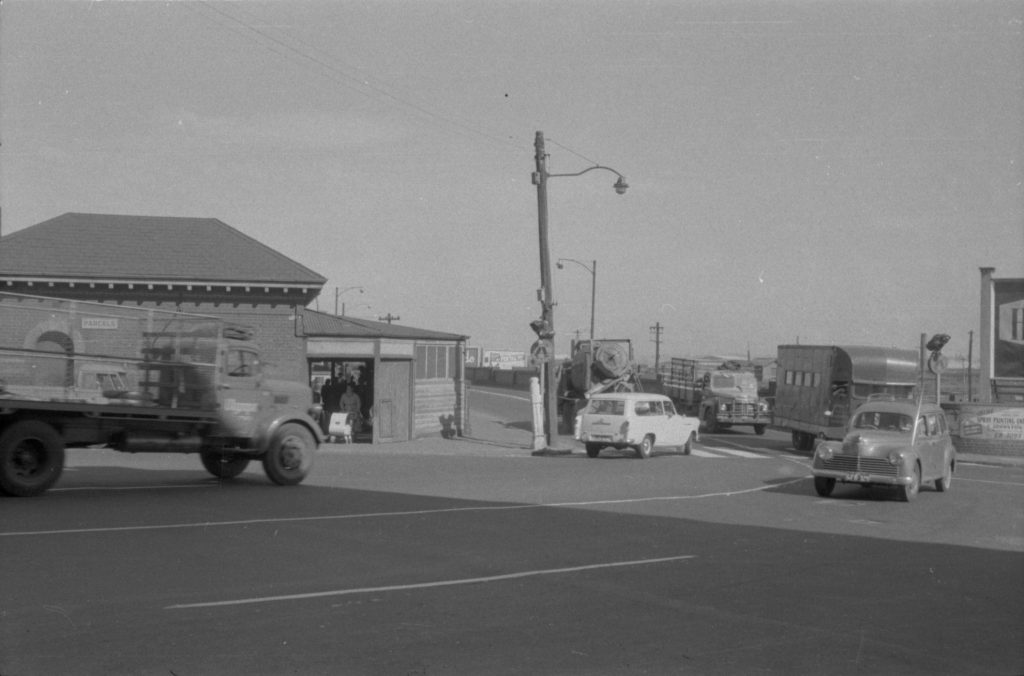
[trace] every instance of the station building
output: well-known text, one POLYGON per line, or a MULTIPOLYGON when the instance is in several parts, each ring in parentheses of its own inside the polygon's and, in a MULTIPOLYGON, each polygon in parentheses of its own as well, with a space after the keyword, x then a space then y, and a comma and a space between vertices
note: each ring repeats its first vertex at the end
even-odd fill
POLYGON ((453 435, 463 432, 467 419, 464 366, 467 336, 322 313, 308 308, 328 279, 217 219, 68 213, 0 238, 0 289, 8 292, 89 301, 155 307, 213 316, 252 327, 263 354, 264 370, 270 377, 309 382, 316 395, 328 373, 344 373, 359 379, 364 410, 370 422, 360 440, 379 444, 438 434, 453 435))

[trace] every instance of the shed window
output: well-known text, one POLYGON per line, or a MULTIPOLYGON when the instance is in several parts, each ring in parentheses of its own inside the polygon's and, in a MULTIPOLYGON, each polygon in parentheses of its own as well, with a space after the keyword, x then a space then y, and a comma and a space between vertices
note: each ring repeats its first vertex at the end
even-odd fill
POLYGON ((431 345, 416 345, 416 379, 455 379, 455 346, 431 345))

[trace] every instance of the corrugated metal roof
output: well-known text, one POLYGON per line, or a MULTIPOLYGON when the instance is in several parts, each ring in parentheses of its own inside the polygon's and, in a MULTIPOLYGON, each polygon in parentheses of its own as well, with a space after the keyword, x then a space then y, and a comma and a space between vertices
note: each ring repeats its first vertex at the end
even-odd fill
POLYGON ((307 337, 340 337, 436 340, 468 340, 468 336, 457 334, 435 331, 350 317, 336 316, 304 308, 302 315, 304 332, 307 337))
POLYGON ((0 238, 0 278, 47 277, 80 280, 154 280, 226 283, 264 283, 324 285, 326 278, 215 218, 193 218, 92 214, 70 212, 0 238))

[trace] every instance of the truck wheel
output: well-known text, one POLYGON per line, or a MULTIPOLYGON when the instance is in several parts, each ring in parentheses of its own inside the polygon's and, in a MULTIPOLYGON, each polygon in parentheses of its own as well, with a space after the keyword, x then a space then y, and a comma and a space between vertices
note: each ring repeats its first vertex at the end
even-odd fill
POLYGON ((315 439, 308 429, 297 423, 287 423, 282 425, 275 431, 267 451, 262 460, 265 473, 275 483, 281 485, 294 485, 299 483, 305 478, 312 466, 316 445, 315 439))
POLYGON ((635 448, 639 458, 644 459, 650 458, 654 445, 654 439, 653 435, 648 434, 643 439, 640 444, 635 448))
POLYGON ((236 477, 244 471, 250 462, 250 458, 242 455, 216 453, 209 451, 202 451, 200 454, 201 461, 205 469, 214 476, 221 479, 231 479, 236 477))
POLYGON ((0 437, 0 492, 19 497, 29 497, 41 494, 56 483, 62 472, 65 454, 64 442, 60 434, 48 424, 33 420, 25 420, 11 425, 0 437))
POLYGON ((766 425, 762 424, 755 424, 754 427, 755 434, 759 436, 764 434, 766 429, 766 425))
POLYGON ((603 446, 601 444, 593 443, 588 443, 585 445, 587 456, 590 458, 594 458, 598 457, 599 453, 603 446))
POLYGON ((719 432, 717 418, 714 411, 710 408, 706 408, 704 415, 704 424, 706 432, 712 434, 719 432))

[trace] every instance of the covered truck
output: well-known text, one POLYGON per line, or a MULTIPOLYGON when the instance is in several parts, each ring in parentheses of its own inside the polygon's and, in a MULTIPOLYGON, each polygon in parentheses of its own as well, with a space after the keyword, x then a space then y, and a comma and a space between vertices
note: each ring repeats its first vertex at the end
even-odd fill
POLYGON ((734 360, 672 358, 667 373, 663 373, 661 379, 662 391, 673 400, 680 409, 686 413, 700 418, 704 431, 712 433, 735 426, 751 426, 757 435, 762 435, 772 420, 772 414, 768 402, 759 396, 759 382, 753 370, 734 360))
POLYGON ((779 345, 778 352, 774 426, 791 430, 793 446, 796 450, 811 451, 818 439, 842 439, 850 416, 861 405, 877 394, 901 401, 913 398, 920 380, 919 355, 918 350, 866 346, 807 345, 779 345))
POLYGON ((197 453, 207 471, 220 478, 235 478, 253 460, 260 460, 269 479, 280 485, 298 484, 308 474, 322 435, 314 420, 318 413, 308 384, 272 380, 265 375, 251 329, 213 317, 156 309, 21 295, 0 292, 0 493, 15 496, 34 496, 53 486, 61 476, 66 449, 99 446, 125 452, 197 453))

